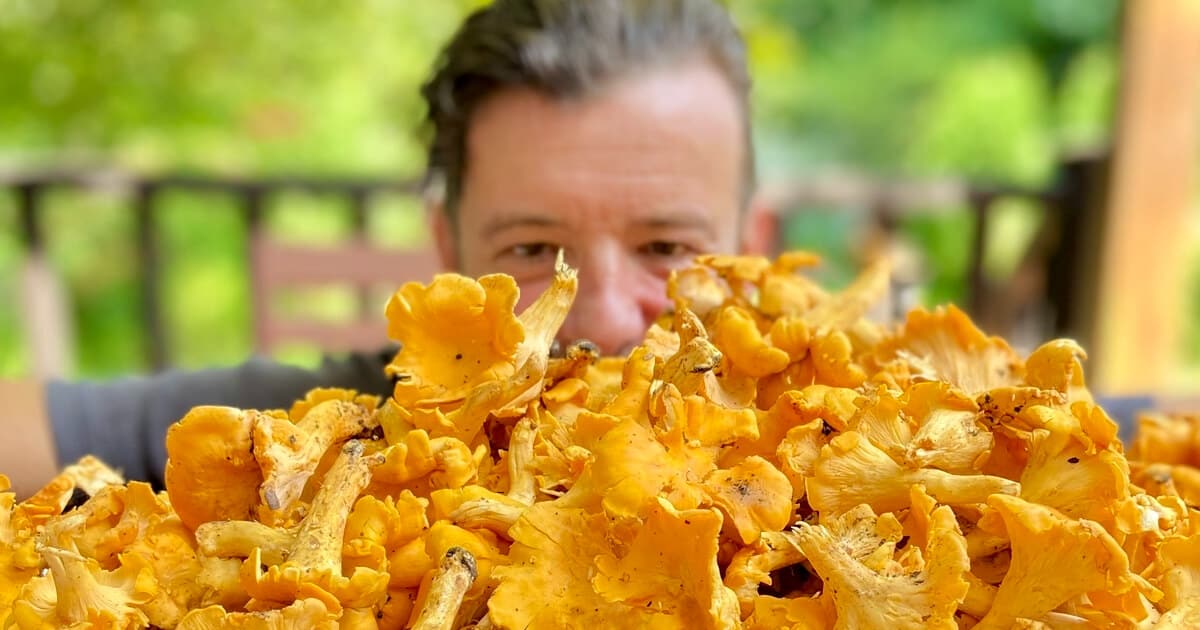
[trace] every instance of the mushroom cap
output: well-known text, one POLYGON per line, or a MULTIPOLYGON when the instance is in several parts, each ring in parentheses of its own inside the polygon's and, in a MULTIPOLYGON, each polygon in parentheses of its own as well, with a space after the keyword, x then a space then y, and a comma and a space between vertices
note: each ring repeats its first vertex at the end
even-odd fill
POLYGON ((979 330, 966 314, 954 305, 939 307, 931 311, 919 308, 910 311, 900 334, 882 343, 875 353, 874 360, 879 367, 894 361, 907 365, 914 380, 943 381, 969 394, 974 395, 1003 386, 1016 384, 1024 369, 1021 360, 1005 341, 997 337, 989 337, 979 330))
POLYGON ((1012 558, 988 615, 979 621, 982 627, 1002 627, 1018 618, 1037 619, 1072 598, 1089 592, 1103 591, 1115 594, 1123 593, 1135 587, 1136 583, 1129 571, 1128 559, 1116 541, 1096 522, 1070 518, 1055 509, 1005 495, 994 495, 987 500, 991 511, 980 521, 980 527, 998 533, 1006 533, 1011 540, 1012 558))
POLYGON ((759 329, 758 324, 749 311, 733 305, 729 305, 718 310, 711 326, 713 343, 730 363, 730 369, 738 371, 754 378, 760 378, 783 370, 791 360, 788 353, 770 344, 759 329))
POLYGON ((168 429, 166 440, 168 459, 165 471, 165 484, 172 507, 186 526, 193 530, 204 522, 216 520, 251 520, 259 503, 259 488, 263 481, 262 473, 252 452, 254 413, 228 407, 201 406, 194 408, 168 429))
POLYGON ((746 545, 756 542, 763 532, 783 530, 791 521, 793 512, 792 487, 787 477, 768 461, 758 456, 751 456, 731 468, 714 470, 704 480, 702 485, 713 505, 719 508, 736 536, 746 545))
POLYGON ((393 397, 403 405, 425 405, 463 400, 473 387, 487 381, 510 377, 515 369, 513 358, 526 333, 513 311, 520 292, 511 276, 496 274, 481 277, 478 281, 452 274, 438 274, 428 286, 418 282, 406 283, 391 297, 386 308, 389 336, 403 346, 388 367, 388 374, 397 380, 393 397))
POLYGON ((338 621, 337 611, 331 611, 323 601, 313 598, 305 598, 296 601, 284 607, 271 610, 252 612, 228 612, 220 606, 214 605, 192 611, 181 620, 175 630, 212 630, 228 628, 242 630, 283 630, 287 628, 311 628, 321 630, 337 630, 340 626, 338 621))
POLYGON ((927 544, 920 554, 905 556, 912 547, 896 556, 896 548, 900 538, 899 523, 886 515, 878 517, 865 505, 818 525, 800 524, 796 531, 796 543, 825 584, 837 610, 836 628, 958 628, 954 615, 969 588, 964 576, 969 567, 965 541, 949 506, 941 506, 931 511, 927 544))

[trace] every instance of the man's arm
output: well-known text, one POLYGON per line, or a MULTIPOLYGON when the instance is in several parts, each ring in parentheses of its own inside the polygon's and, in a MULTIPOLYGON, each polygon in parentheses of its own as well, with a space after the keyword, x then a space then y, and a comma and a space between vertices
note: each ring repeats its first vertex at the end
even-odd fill
POLYGON ((58 466, 57 455, 50 422, 45 405, 45 391, 42 383, 24 380, 20 381, 0 380, 0 473, 9 477, 18 496, 25 497, 33 493, 57 473, 58 466))
POLYGON ((0 461, 0 473, 8 474, 22 494, 37 489, 62 466, 90 453, 133 480, 144 480, 160 486, 166 461, 164 437, 169 426, 183 417, 195 405, 221 405, 249 409, 285 409, 313 387, 340 387, 387 396, 391 388, 382 368, 393 353, 389 350, 376 353, 350 355, 344 359, 328 359, 315 370, 284 366, 258 357, 233 368, 188 372, 173 371, 151 376, 125 378, 106 382, 10 383, 11 393, 0 392, 0 461))

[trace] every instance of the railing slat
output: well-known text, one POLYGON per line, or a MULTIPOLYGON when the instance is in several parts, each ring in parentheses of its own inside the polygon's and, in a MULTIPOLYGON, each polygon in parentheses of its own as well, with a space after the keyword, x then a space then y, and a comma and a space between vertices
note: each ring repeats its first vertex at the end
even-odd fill
POLYGON ((250 186, 239 189, 246 228, 246 260, 249 267, 248 272, 250 280, 250 295, 253 312, 252 317, 255 330, 255 350, 260 353, 266 350, 268 332, 265 318, 263 314, 269 312, 271 298, 263 288, 262 277, 262 263, 258 248, 264 212, 264 200, 265 190, 256 186, 250 186))
POLYGON ((38 183, 28 182, 15 186, 14 191, 17 198, 18 210, 22 236, 27 251, 31 253, 40 251, 44 244, 42 232, 38 218, 42 188, 38 183))
MULTIPOLYGON (((350 191, 347 195, 352 215, 353 235, 354 240, 362 247, 369 247, 368 223, 369 225, 370 195, 366 189, 356 189, 350 191)), ((359 316, 363 317, 372 312, 374 306, 372 302, 372 286, 362 285, 358 288, 359 316)))
POLYGON ((968 273, 968 289, 967 302, 969 306, 969 310, 977 319, 983 312, 987 299, 987 279, 984 272, 984 265, 989 228, 989 210, 995 198, 989 193, 970 194, 969 200, 974 220, 972 246, 970 253, 968 273))
POLYGON ((160 298, 161 258, 158 244, 155 205, 159 190, 154 183, 141 183, 134 190, 134 209, 136 218, 139 267, 138 271, 141 288, 141 314, 144 328, 146 360, 153 370, 160 371, 168 367, 168 346, 159 306, 160 298))

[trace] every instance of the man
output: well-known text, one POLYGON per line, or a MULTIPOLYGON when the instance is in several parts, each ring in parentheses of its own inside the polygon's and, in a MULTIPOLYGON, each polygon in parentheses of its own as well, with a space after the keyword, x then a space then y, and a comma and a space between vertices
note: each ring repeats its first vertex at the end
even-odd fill
MULTIPOLYGON (((668 273, 700 253, 745 250, 752 235, 744 229, 754 178, 748 118, 749 83, 743 43, 725 10, 714 0, 500 0, 470 16, 446 48, 424 92, 434 133, 429 152, 428 197, 436 245, 446 268, 474 276, 497 271, 515 276, 522 289, 522 308, 546 287, 558 248, 580 272, 580 285, 574 308, 560 335, 564 339, 590 338, 608 353, 622 353, 638 342, 652 319, 665 307, 664 286, 668 273)), ((0 471, 13 475, 18 491, 32 491, 62 464, 91 452, 124 471, 129 478, 159 480, 166 459, 162 439, 168 426, 196 404, 223 404, 249 408, 285 407, 313 386, 343 386, 386 395, 390 388, 381 371, 387 355, 330 361, 314 372, 253 360, 235 369, 101 383, 0 384, 0 427, 9 427, 0 443, 0 471)))

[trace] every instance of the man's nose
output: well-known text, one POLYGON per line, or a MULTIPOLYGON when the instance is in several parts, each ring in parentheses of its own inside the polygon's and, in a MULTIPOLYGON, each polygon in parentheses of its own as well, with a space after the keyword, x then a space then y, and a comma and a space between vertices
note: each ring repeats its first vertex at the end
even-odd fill
POLYGON ((645 331, 665 305, 663 281, 644 273, 636 264, 606 256, 599 260, 581 262, 578 293, 572 310, 559 335, 559 339, 565 344, 581 339, 587 339, 596 344, 605 355, 621 355, 642 341, 645 331))

